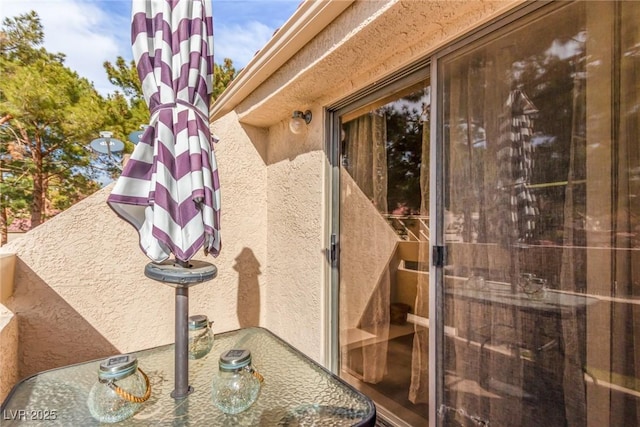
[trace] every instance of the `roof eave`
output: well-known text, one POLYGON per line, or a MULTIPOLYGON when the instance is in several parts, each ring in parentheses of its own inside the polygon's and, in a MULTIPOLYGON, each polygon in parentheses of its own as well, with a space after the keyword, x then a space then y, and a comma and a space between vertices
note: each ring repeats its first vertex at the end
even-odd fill
POLYGON ((292 15, 267 43, 250 61, 214 103, 211 107, 209 116, 211 123, 231 111, 300 50, 305 45, 310 41, 356 0, 322 1, 304 0, 292 15))

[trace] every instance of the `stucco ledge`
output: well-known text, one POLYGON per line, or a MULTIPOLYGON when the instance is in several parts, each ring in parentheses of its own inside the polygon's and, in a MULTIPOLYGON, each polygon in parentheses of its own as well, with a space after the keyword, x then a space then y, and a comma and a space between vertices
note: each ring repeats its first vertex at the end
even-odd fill
POLYGON ((0 304, 6 304, 7 300, 13 295, 14 287, 14 280, 16 260, 16 254, 11 252, 0 252, 0 304))
POLYGON ((18 365, 18 319, 4 306, 0 304, 0 401, 3 401, 17 382, 19 378, 18 365))

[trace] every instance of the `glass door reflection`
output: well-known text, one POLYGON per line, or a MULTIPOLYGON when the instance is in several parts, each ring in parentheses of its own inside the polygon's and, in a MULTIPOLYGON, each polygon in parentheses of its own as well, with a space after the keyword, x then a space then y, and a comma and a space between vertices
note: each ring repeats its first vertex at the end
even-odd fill
POLYGON ((428 425, 428 272, 429 136, 429 116, 430 94, 428 82, 424 81, 399 90, 340 117, 342 134, 340 145, 340 348, 341 354, 340 375, 375 400, 382 413, 396 422, 412 425, 428 425))
POLYGON ((639 35, 633 24, 640 16, 640 8, 636 2, 574 2, 539 11, 494 32, 458 52, 442 57, 437 75, 442 76, 441 109, 445 159, 444 215, 448 256, 444 282, 445 337, 440 362, 445 392, 439 412, 443 425, 539 426, 640 425, 640 373, 637 313, 640 257, 639 231, 640 158, 638 106, 640 102, 638 63, 639 35))

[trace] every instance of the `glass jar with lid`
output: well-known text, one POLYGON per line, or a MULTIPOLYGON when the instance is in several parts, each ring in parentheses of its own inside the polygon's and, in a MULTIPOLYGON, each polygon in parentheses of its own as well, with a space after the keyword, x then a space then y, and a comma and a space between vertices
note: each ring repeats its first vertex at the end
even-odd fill
POLYGON ((211 326, 212 324, 205 315, 194 315, 189 317, 188 322, 188 332, 189 336, 188 341, 189 355, 189 359, 199 359, 207 355, 213 347, 214 339, 214 335, 211 326))
POLYGON ((538 277, 532 277, 528 282, 528 283, 524 290, 528 297, 535 300, 544 300, 546 297, 546 283, 547 283, 546 279, 538 277))
POLYGON ((91 415, 100 422, 111 423, 121 421, 134 415, 144 402, 150 397, 151 391, 149 379, 145 373, 138 368, 138 362, 136 356, 132 354, 126 354, 110 357, 101 363, 98 370, 98 380, 91 388, 87 402, 91 415))
POLYGON ((219 369, 218 374, 214 375, 212 387, 213 399, 214 404, 223 412, 229 414, 237 414, 249 408, 256 400, 258 396, 263 378, 251 365, 252 360, 250 351, 245 349, 232 349, 221 354, 219 361, 219 369))

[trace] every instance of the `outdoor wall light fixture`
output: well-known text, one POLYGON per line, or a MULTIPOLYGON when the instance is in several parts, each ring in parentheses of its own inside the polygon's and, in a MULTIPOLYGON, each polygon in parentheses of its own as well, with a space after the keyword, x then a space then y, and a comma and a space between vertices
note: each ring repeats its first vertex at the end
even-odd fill
POLYGON ((289 127, 291 132, 295 134, 300 134, 304 129, 305 125, 307 125, 311 122, 312 118, 312 113, 308 110, 304 112, 300 111, 301 110, 297 110, 293 112, 292 117, 289 123, 289 127))

